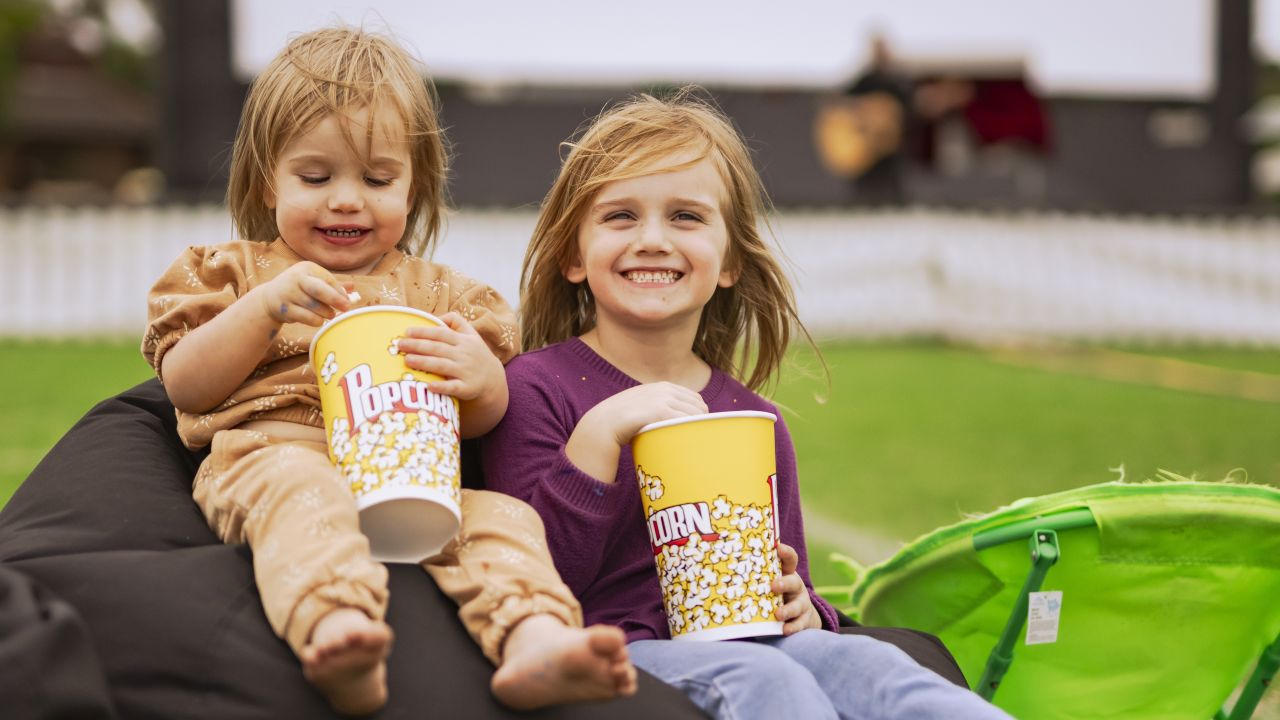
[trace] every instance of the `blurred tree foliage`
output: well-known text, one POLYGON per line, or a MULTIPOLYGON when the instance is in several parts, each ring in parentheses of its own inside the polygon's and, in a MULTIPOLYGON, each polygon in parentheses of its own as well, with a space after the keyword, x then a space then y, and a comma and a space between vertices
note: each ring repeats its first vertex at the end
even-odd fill
POLYGON ((98 59, 100 67, 107 75, 149 94, 154 86, 154 66, 149 57, 132 46, 112 38, 108 42, 98 59))
MULTIPOLYGON (((154 69, 150 51, 128 43, 115 32, 108 18, 108 0, 81 0, 77 2, 63 3, 56 7, 46 0, 0 0, 0 133, 6 129, 9 117, 9 105, 12 101, 14 84, 19 72, 25 40, 34 34, 68 35, 75 22, 89 22, 100 30, 102 38, 101 46, 87 52, 87 58, 100 73, 147 94, 154 88, 154 69)), ((154 3, 149 0, 139 0, 138 6, 154 17, 154 3)))
MULTIPOLYGON (((1257 72, 1258 80, 1257 98, 1259 102, 1259 108, 1269 97, 1273 102, 1280 97, 1280 63, 1259 64, 1257 72)), ((1280 133, 1258 141, 1256 150, 1261 153, 1275 153, 1280 152, 1280 133)), ((1280 207, 1280 192, 1274 189, 1269 192, 1263 191, 1263 199, 1274 207, 1280 207)))
MULTIPOLYGON (((99 18, 107 29, 106 43, 97 58, 98 67, 107 75, 149 95, 153 90, 155 85, 155 64, 153 60, 154 48, 146 49, 130 44, 111 31, 111 26, 106 21, 106 13, 101 0, 85 3, 90 8, 96 8, 99 18)), ((139 4, 153 19, 156 13, 155 3, 150 0, 140 0, 139 4)))
POLYGON ((45 4, 36 0, 4 0, 0 5, 0 134, 7 130, 9 114, 9 105, 13 96, 13 88, 18 72, 22 39, 39 24, 47 9, 45 4))
POLYGON ((1260 64, 1258 68, 1258 97, 1280 96, 1280 64, 1260 64))

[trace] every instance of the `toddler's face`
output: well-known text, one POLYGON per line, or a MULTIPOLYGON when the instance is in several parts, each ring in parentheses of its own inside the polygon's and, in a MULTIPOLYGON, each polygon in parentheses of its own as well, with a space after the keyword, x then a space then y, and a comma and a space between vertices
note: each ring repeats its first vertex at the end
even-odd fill
MULTIPOLYGON (((718 287, 732 286, 736 277, 723 266, 729 239, 723 208, 727 194, 723 180, 711 159, 704 158, 686 168, 612 182, 604 186, 590 204, 578 232, 578 258, 564 272, 570 283, 588 282, 595 300, 597 326, 610 325, 695 332, 704 306, 718 287)), ((668 165, 678 165, 693 158, 675 156, 668 165)))
POLYGON ((395 112, 380 109, 375 114, 375 127, 367 158, 363 158, 350 148, 344 129, 348 129, 357 148, 364 149, 369 117, 367 107, 344 115, 330 115, 286 145, 273 172, 272 186, 263 199, 273 211, 282 240, 299 256, 335 272, 360 275, 369 272, 383 256, 397 245, 404 233, 411 200, 411 160, 403 123, 395 112))

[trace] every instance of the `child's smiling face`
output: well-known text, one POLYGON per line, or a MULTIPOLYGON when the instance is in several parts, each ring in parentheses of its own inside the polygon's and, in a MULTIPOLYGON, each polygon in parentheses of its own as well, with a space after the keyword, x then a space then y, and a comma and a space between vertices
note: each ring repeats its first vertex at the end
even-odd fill
POLYGON ((411 201, 411 159, 402 121, 394 112, 378 111, 367 158, 363 158, 351 149, 345 131, 348 127, 357 147, 364 147, 369 115, 367 107, 342 115, 328 115, 315 126, 295 137, 283 150, 273 172, 271 187, 265 194, 264 201, 274 211, 277 226, 284 242, 299 256, 335 272, 360 275, 369 272, 385 254, 395 248, 404 234, 411 201))
MULTIPOLYGON (((718 287, 730 287, 736 276, 724 268, 729 235, 723 210, 727 193, 724 182, 712 159, 705 157, 686 167, 612 182, 604 186, 590 203, 578 231, 577 257, 563 272, 571 283, 587 282, 595 299, 597 327, 624 326, 639 329, 671 329, 696 333, 702 310, 718 287)), ((667 166, 677 166, 692 160, 694 156, 674 156, 667 166)))

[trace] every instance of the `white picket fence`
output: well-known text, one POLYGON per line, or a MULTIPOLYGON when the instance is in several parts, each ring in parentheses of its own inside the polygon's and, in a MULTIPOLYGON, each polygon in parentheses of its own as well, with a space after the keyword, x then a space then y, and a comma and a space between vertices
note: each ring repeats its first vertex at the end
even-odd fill
MULTIPOLYGON (((802 318, 817 336, 876 339, 930 334, 978 341, 1028 338, 1238 345, 1280 348, 1280 219, 1119 217, 1030 213, 1008 214, 911 209, 873 212, 785 211, 773 223, 795 281, 802 318)), ((224 208, 213 205, 152 208, 1 208, 0 337, 139 336, 145 322, 145 298, 150 285, 185 246, 227 241, 233 233, 224 208)), ((435 258, 489 283, 514 302, 523 251, 535 220, 528 210, 464 210, 453 216, 435 258)))
POLYGON ((780 218, 777 234, 796 264, 801 314, 817 333, 827 336, 876 337, 934 335, 978 341, 1032 338, 1134 342, 1280 346, 1280 219, 1209 219, 1094 216, 1032 213, 996 214, 920 210, 878 214, 802 214, 780 218))

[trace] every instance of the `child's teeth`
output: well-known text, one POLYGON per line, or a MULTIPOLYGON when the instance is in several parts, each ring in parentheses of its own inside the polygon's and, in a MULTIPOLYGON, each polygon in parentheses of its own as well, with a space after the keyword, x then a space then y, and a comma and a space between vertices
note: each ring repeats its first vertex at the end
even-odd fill
POLYGON ((678 278, 678 274, 674 271, 647 272, 641 271, 633 271, 628 273, 628 276, 632 281, 642 283, 654 283, 658 282, 669 283, 675 282, 678 278))

